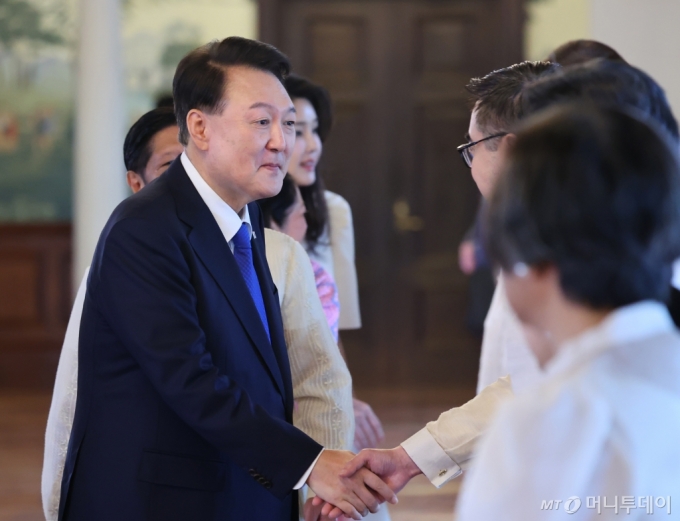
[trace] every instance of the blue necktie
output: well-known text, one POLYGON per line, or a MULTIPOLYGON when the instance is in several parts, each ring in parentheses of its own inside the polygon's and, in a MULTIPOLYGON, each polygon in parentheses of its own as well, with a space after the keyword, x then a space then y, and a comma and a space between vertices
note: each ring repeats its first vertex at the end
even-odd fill
POLYGON ((251 241, 251 235, 248 224, 243 223, 241 227, 232 240, 234 248, 233 254, 241 272, 252 299, 259 314, 267 336, 271 342, 267 316, 258 277, 254 268, 251 241))

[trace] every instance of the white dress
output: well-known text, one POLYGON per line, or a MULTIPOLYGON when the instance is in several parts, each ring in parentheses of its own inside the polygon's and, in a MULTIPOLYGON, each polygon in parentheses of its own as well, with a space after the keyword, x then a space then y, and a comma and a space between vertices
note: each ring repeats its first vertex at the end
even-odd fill
MULTIPOLYGON (((354 435, 354 421, 351 388, 351 377, 327 323, 317 292, 311 264, 306 253, 300 245, 287 236, 266 228, 265 235, 267 260, 278 291, 291 370, 296 408, 294 412, 294 424, 326 448, 347 450, 351 448, 354 435)), ((56 521, 59 507, 61 481, 74 414, 77 392, 78 356, 78 337, 87 279, 86 271, 75 300, 60 357, 52 400, 47 423, 42 481, 43 510, 47 521, 56 521)), ((302 501, 305 490, 299 495, 302 501)))
POLYGON ((330 233, 326 230, 319 241, 313 252, 307 248, 310 257, 320 264, 334 279, 338 288, 338 298, 340 305, 339 329, 344 330, 361 328, 361 322, 357 276, 355 264, 355 251, 354 234, 351 208, 345 199, 339 195, 329 191, 324 192, 329 214, 330 233))
POLYGON ((482 442, 459 498, 457 521, 513 521, 567 519, 571 520, 646 519, 651 515, 664 519, 680 519, 680 337, 665 307, 657 302, 646 301, 615 310, 599 325, 562 345, 554 359, 546 366, 545 375, 537 387, 518 396, 503 406, 482 442))

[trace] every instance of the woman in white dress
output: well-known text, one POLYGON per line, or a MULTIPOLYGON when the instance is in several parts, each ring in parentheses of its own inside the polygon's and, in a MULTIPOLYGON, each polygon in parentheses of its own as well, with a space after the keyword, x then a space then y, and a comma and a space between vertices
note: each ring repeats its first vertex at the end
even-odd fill
MULTIPOLYGON (((299 188, 288 173, 284 178, 281 191, 275 196, 259 201, 264 225, 268 229, 272 229, 284 234, 301 243, 304 239, 308 225, 305 218, 306 210, 299 188)), ((317 262, 310 258, 314 273, 317 290, 328 325, 337 344, 338 338, 338 325, 340 309, 337 297, 337 285, 328 272, 317 262)))
MULTIPOLYGON (((289 165, 288 172, 300 189, 307 211, 306 215, 308 226, 304 244, 311 258, 323 267, 337 283, 340 308, 339 331, 361 328, 358 287, 355 260, 354 235, 351 208, 343 197, 324 188, 323 180, 317 171, 323 148, 332 126, 332 110, 330 97, 327 90, 297 75, 291 75, 285 81, 285 86, 294 103, 297 115, 295 147, 289 165)), ((354 403, 356 429, 355 434, 355 450, 374 447, 384 438, 382 426, 369 405, 355 398, 354 403)))
POLYGON ((457 521, 552 519, 590 520, 647 519, 650 514, 667 519, 680 519, 676 503, 680 480, 680 337, 663 302, 668 296, 673 261, 680 256, 680 168, 676 149, 664 133, 631 113, 580 105, 556 108, 531 121, 519 132, 489 206, 488 223, 490 253, 503 269, 508 300, 520 321, 551 340, 529 346, 546 374, 539 383, 502 407, 480 446, 459 501, 457 521))

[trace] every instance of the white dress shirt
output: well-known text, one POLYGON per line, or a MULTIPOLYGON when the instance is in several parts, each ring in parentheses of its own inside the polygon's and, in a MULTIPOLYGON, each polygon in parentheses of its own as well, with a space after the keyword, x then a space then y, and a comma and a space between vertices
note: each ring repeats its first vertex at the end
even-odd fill
POLYGON ((480 360, 480 365, 477 389, 478 393, 502 377, 510 375, 514 392, 520 392, 535 385, 541 378, 542 372, 525 338, 522 326, 511 307, 507 297, 502 273, 498 279, 491 305, 484 323, 484 332, 480 360))
POLYGON ((554 519, 584 520, 646 519, 650 513, 664 519, 680 519, 680 338, 665 307, 657 302, 646 301, 615 310, 598 326, 565 343, 547 366, 543 380, 536 388, 517 397, 502 408, 480 445, 475 461, 464 484, 458 506, 457 521, 515 521, 554 519))
POLYGON ((216 221, 232 252, 234 251, 233 238, 245 222, 252 234, 252 228, 247 204, 243 209, 241 216, 222 199, 208 184, 199 173, 189 159, 184 151, 180 157, 181 162, 189 178, 216 221))
POLYGON ((673 267, 671 284, 675 289, 680 291, 680 259, 679 259, 674 262, 673 267))

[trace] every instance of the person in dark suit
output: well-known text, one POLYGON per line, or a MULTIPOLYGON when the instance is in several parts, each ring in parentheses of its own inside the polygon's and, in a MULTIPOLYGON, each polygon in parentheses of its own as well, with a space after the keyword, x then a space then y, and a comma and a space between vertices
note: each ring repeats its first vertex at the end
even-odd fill
POLYGON ((352 453, 326 450, 292 425, 293 395, 277 293, 265 257, 264 232, 256 200, 279 192, 295 135, 294 107, 281 82, 290 69, 287 58, 271 46, 241 38, 229 38, 194 50, 180 62, 172 85, 183 153, 161 177, 119 205, 104 228, 93 258, 81 320, 77 404, 62 482, 59 519, 71 521, 142 520, 297 520, 296 490, 306 483, 322 498, 335 502, 354 520, 377 508, 381 499, 395 500, 392 490, 367 470, 356 479, 339 478, 339 471, 352 453))

